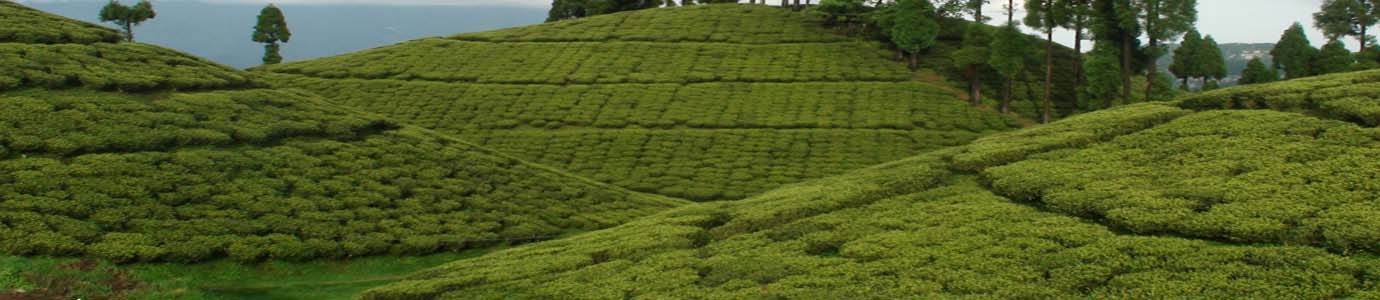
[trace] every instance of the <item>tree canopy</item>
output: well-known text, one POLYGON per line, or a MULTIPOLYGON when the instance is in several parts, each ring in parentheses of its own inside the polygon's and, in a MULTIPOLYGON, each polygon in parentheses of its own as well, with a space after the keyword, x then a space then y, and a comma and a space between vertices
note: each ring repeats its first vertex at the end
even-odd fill
POLYGON ((1329 39, 1339 39, 1343 37, 1356 37, 1361 44, 1361 51, 1365 51, 1371 37, 1367 34, 1369 27, 1375 26, 1380 19, 1380 9, 1376 8, 1374 0, 1325 0, 1320 11, 1314 14, 1315 27, 1323 31, 1329 39))
POLYGON ((142 0, 134 6, 123 5, 116 0, 111 0, 102 9, 99 14, 99 19, 103 22, 111 22, 121 27, 126 35, 126 41, 132 42, 134 39, 133 27, 138 25, 145 21, 155 18, 156 14, 151 3, 146 0, 142 0))
POLYGON ((1274 67, 1283 71, 1286 78, 1290 79, 1306 77, 1312 75, 1310 68, 1313 60, 1318 54, 1318 49, 1314 48, 1309 41, 1306 35, 1304 27, 1299 23, 1295 23, 1282 34, 1280 39, 1270 53, 1273 58, 1274 67))
POLYGON ((940 29, 937 21, 933 18, 934 8, 930 0, 900 0, 891 9, 896 11, 890 29, 888 30, 891 41, 899 48, 911 54, 910 67, 915 68, 917 64, 917 57, 921 51, 925 50, 934 45, 940 29))

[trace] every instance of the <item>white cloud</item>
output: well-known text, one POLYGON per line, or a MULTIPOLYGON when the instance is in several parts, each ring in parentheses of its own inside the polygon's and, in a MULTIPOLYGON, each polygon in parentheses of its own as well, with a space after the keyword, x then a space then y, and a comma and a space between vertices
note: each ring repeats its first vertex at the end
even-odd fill
MULTIPOLYGON (((193 2, 216 3, 265 3, 311 5, 347 4, 392 5, 507 5, 534 6, 545 7, 550 5, 551 0, 152 0, 155 4, 159 2, 193 2)), ((19 3, 42 3, 61 2, 104 1, 106 0, 18 0, 19 3)))

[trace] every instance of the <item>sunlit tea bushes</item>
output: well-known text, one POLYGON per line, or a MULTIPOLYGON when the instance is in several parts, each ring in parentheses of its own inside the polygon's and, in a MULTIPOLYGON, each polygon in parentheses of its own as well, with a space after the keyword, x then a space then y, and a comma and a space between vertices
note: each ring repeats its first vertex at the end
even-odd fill
POLYGON ((954 98, 952 93, 924 83, 749 83, 542 85, 466 84, 389 80, 327 79, 283 74, 267 74, 277 84, 313 90, 338 103, 390 116, 408 123, 453 133, 473 142, 594 179, 637 190, 696 200, 738 199, 785 184, 833 175, 943 147, 963 144, 981 135, 1017 126, 1009 118, 971 108, 954 98))
MULTIPOLYGON (((995 193, 964 169, 1005 170, 1024 164, 1021 157, 997 157, 961 168, 953 164, 956 155, 973 152, 982 142, 943 150, 843 175, 785 187, 740 201, 699 204, 679 208, 613 228, 564 239, 530 245, 436 268, 366 293, 365 299, 594 299, 616 298, 733 299, 931 299, 1116 299, 1139 298, 1172 299, 1368 299, 1380 296, 1375 292, 1380 266, 1374 258, 1345 256, 1308 246, 1234 244, 1171 236, 1152 237, 1120 234, 1114 229, 1083 218, 1014 201, 995 193)), ((1139 110, 1102 111, 1010 136, 1011 144, 1051 145, 1027 152, 1038 160, 1077 156, 1073 153, 1115 144, 1196 119, 1225 118, 1217 115, 1189 116, 1175 120, 1153 117, 1160 126, 1149 125, 1139 110), (1126 137, 1108 142, 1084 137, 1122 126, 1141 127, 1107 134, 1126 137), (1073 137, 1066 143, 1048 143, 1063 137, 1073 137), (1103 121, 1097 126, 1077 123, 1103 121)), ((1106 181, 1119 178, 1101 173, 1106 181)), ((1255 123, 1278 121, 1255 118, 1255 123)))
POLYGON ((52 93, 32 90, 4 94, 4 120, 0 124, 0 144, 9 150, 0 162, 0 247, 0 252, 16 255, 87 255, 121 262, 163 260, 188 262, 227 256, 238 260, 335 258, 386 253, 424 253, 551 237, 574 231, 595 229, 617 224, 681 203, 627 191, 534 165, 425 130, 397 127, 376 117, 361 116, 301 94, 262 90, 145 96, 77 91, 52 93))
POLYGON ((570 84, 613 83, 679 83, 729 81, 739 82, 856 81, 906 81, 910 76, 903 66, 883 59, 888 54, 872 44, 860 42, 758 45, 699 43, 598 42, 542 43, 497 43, 460 41, 438 38, 429 38, 338 56, 264 67, 268 71, 333 78, 392 79, 456 82, 570 84))
POLYGON ((1286 111, 1309 112, 1370 127, 1380 126, 1380 71, 1357 72, 1313 77, 1266 85, 1236 87, 1196 94, 1186 97, 1180 101, 1182 107, 1196 109, 1240 109, 1263 108, 1286 111))
POLYGON ((586 18, 484 32, 456 35, 453 39, 501 42, 610 41, 700 42, 718 42, 748 44, 766 44, 844 41, 845 37, 828 33, 812 20, 801 17, 790 11, 760 6, 707 5, 661 10, 645 10, 611 14, 586 18))
POLYGON ((87 45, 73 44, 58 44, 54 45, 32 44, 0 43, 0 91, 22 87, 39 87, 50 88, 81 87, 104 90, 141 91, 173 89, 182 90, 242 87, 252 83, 247 74, 221 65, 164 48, 145 44, 127 43, 114 44, 100 43, 87 45))
POLYGON ((1023 199, 1037 200, 1056 211, 1099 219, 1133 232, 1145 234, 1174 234, 1232 241, 1316 245, 1344 251, 1357 250, 1380 251, 1380 232, 1374 231, 1379 214, 1380 187, 1380 132, 1346 123, 1272 111, 1212 111, 1187 116, 1160 126, 1079 151, 1035 158, 1008 166, 987 170, 995 188, 1003 194, 1023 199))
MULTIPOLYGON (((38 11, 10 1, 0 1, 0 43, 36 43, 43 44, 74 43, 85 44, 103 42, 111 43, 120 41, 122 37, 118 32, 98 25, 67 19, 38 11)), ((0 44, 0 48, 9 46, 0 44)))

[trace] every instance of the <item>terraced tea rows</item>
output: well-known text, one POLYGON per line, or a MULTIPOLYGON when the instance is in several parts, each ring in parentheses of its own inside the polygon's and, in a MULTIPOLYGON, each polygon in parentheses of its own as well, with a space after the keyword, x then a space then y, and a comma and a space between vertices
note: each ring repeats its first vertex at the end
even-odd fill
POLYGON ((122 40, 122 35, 115 31, 98 25, 80 22, 72 22, 64 18, 46 13, 9 1, 0 1, 0 43, 30 43, 45 44, 72 43, 87 44, 101 42, 116 42, 122 40))
POLYGON ((492 32, 419 40, 352 54, 262 68, 265 77, 281 87, 302 88, 326 95, 338 103, 393 117, 402 122, 453 133, 486 146, 635 190, 697 200, 738 199, 782 185, 835 174, 969 141, 981 135, 1016 127, 1014 120, 966 106, 951 90, 912 80, 913 75, 877 45, 833 35, 802 14, 770 8, 733 4, 629 12, 492 32), (740 28, 734 24, 751 19, 780 27, 740 28), (817 38, 802 38, 806 31, 817 38), (618 29, 598 30, 616 24, 618 29))
MULTIPOLYGON (((342 258, 381 254, 421 254, 531 241, 611 226, 688 202, 629 191, 524 161, 425 129, 403 126, 385 118, 337 106, 307 92, 254 89, 252 75, 155 46, 129 43, 53 44, 4 43, 0 50, 0 77, 6 80, 0 95, 0 256, 76 256, 120 262, 160 261, 193 262, 228 257, 240 261, 342 258), (207 90, 189 94, 176 89, 207 90)), ((54 28, 85 26, 78 22, 45 15, 54 28)), ((33 12, 2 2, 0 17, 33 12)), ((14 295, 10 282, 7 277, 0 295, 14 295)))
MULTIPOLYGON (((1318 151, 1343 150, 1346 145, 1369 145, 1378 137, 1373 129, 1291 113, 1260 111, 1195 112, 1156 102, 1090 113, 1028 130, 985 137, 969 145, 939 150, 901 161, 775 190, 741 201, 688 205, 614 228, 500 252, 422 272, 405 281, 368 292, 365 299, 603 299, 608 297, 699 299, 837 299, 957 298, 1034 299, 1369 299, 1378 297, 1380 262, 1368 255, 1357 255, 1281 240, 1242 241, 1169 230, 1156 237, 1124 233, 1122 225, 1164 225, 1155 219, 1201 225, 1205 219, 1191 214, 1175 219, 1161 213, 1199 199, 1193 191, 1209 187, 1223 168, 1186 166, 1196 159, 1234 158, 1267 171, 1291 163, 1266 157, 1295 157, 1307 142, 1325 144, 1318 151), (1221 150, 1246 143, 1194 148, 1224 140, 1211 135, 1237 132, 1242 140, 1276 147, 1248 147, 1239 152, 1221 150), (1118 219, 1118 210, 1141 210, 1154 219, 1118 219), (1080 214, 1070 208, 1108 208, 1107 217, 1080 214), (1044 194, 1042 203, 1022 202, 1032 193, 1044 194), (1186 154, 1175 157, 1155 156, 1175 150, 1186 154), (1161 204, 1149 201, 1160 195, 1172 198, 1161 204), (1181 183, 1156 191, 1157 183, 1181 183), (1257 133, 1246 125, 1267 125, 1257 133), (1282 133, 1272 128, 1299 128, 1282 133)), ((1344 188, 1349 183, 1375 182, 1373 171, 1352 172, 1374 164, 1354 165, 1341 159, 1332 172, 1246 172, 1233 187, 1254 199, 1226 204, 1249 210, 1232 210, 1264 218, 1316 200, 1315 188, 1344 188), (1289 186, 1288 182, 1317 182, 1317 186, 1289 186)), ((1371 242, 1361 228, 1380 215, 1352 208, 1331 222, 1300 222, 1327 236, 1358 238, 1349 242, 1371 242)), ((1374 204, 1380 190, 1362 189, 1341 193, 1351 208, 1374 204)), ((1224 218, 1210 224, 1249 229, 1259 221, 1242 218, 1224 218)))

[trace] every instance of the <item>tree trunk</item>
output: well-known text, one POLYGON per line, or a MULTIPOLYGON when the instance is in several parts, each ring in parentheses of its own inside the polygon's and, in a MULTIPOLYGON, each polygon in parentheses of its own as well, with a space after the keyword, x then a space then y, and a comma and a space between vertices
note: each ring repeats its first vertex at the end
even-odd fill
POLYGON ((1360 30, 1360 48, 1358 54, 1363 53, 1366 51, 1367 47, 1367 42, 1366 38, 1368 30, 1368 27, 1363 26, 1360 30))
POLYGON ((1014 76, 1008 76, 1006 79, 1005 85, 1003 90, 1003 94, 999 110, 1002 113, 1010 113, 1010 107, 1011 99, 1013 95, 1014 76))
POLYGON ((1041 120, 1042 123, 1047 123, 1051 121, 1052 115, 1052 89, 1053 67, 1053 46, 1054 42, 1052 41, 1053 35, 1053 28, 1048 28, 1046 31, 1047 36, 1046 53, 1046 74, 1043 99, 1043 110, 1041 120))
POLYGON ((1132 52, 1133 50, 1131 46, 1132 37, 1129 32, 1123 32, 1122 49, 1122 73, 1123 89, 1122 96, 1123 103, 1129 103, 1132 91, 1131 80, 1131 70, 1132 52))
POLYGON ((126 33, 126 38, 127 42, 133 42, 134 38, 134 34, 132 30, 132 26, 127 20, 124 26, 123 26, 126 33))
POLYGON ((982 101, 980 77, 977 66, 974 63, 967 66, 967 73, 969 80, 969 96, 971 105, 975 107, 981 105, 982 101))
POLYGON ((1190 77, 1186 76, 1182 78, 1182 86, 1185 91, 1189 90, 1189 78, 1190 77))
POLYGON ((1074 109, 1078 108, 1081 104, 1081 88, 1083 84, 1084 77, 1083 68, 1083 54, 1081 49, 1082 43, 1082 36, 1083 28, 1081 23, 1075 24, 1075 46, 1074 85, 1074 109))
MULTIPOLYGON (((1147 102, 1152 101, 1153 97, 1153 90, 1154 84, 1157 74, 1157 62, 1155 58, 1151 57, 1148 63, 1146 79, 1147 80, 1146 87, 1146 91, 1144 101, 1147 102)), ((1149 38, 1149 43, 1150 51, 1156 51, 1156 40, 1153 36, 1149 38)))
POLYGON ((1008 4, 1007 8, 1008 12, 1008 24, 1012 24, 1014 21, 1014 0, 1008 0, 1008 4))
POLYGON ((912 71, 917 69, 918 67, 918 51, 912 51, 910 55, 910 60, 909 64, 912 71))
POLYGON ((785 8, 789 7, 789 0, 781 0, 781 5, 779 5, 783 8, 785 8))
POLYGON ((793 9, 797 9, 797 10, 801 7, 801 3, 800 0, 794 0, 793 3, 793 9))

